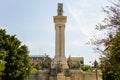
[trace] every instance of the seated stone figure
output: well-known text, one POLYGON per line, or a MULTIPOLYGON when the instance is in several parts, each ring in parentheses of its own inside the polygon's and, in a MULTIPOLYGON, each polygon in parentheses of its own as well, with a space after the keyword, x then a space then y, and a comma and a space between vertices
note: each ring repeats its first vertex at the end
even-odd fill
POLYGON ((58 10, 58 15, 61 16, 63 15, 63 4, 62 3, 58 3, 58 8, 57 12, 58 10))
POLYGON ((68 57, 68 61, 67 62, 70 69, 79 69, 80 68, 80 64, 79 61, 74 61, 69 58, 68 57))
POLYGON ((46 56, 42 62, 42 68, 46 68, 50 69, 51 65, 51 61, 52 61, 50 57, 48 56, 46 56))
POLYGON ((56 68, 57 73, 61 73, 63 71, 62 66, 62 65, 59 61, 56 68))

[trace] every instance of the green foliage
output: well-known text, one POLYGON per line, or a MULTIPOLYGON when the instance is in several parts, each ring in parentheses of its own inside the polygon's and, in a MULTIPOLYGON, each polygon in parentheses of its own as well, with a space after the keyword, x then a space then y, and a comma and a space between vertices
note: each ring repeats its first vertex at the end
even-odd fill
POLYGON ((119 62, 120 58, 120 32, 117 32, 115 36, 113 36, 115 37, 111 39, 107 44, 109 46, 106 50, 110 52, 110 56, 108 57, 110 57, 110 61, 112 65, 115 64, 120 64, 120 60, 119 62))
POLYGON ((107 35, 105 35, 106 37, 98 39, 92 43, 97 46, 96 51, 97 49, 100 54, 101 52, 104 59, 103 61, 102 59, 101 67, 103 74, 103 80, 120 80, 120 1, 118 0, 109 0, 111 1, 111 5, 106 7, 104 10, 104 11, 106 14, 107 15, 102 22, 103 23, 99 23, 96 27, 97 30, 107 32, 107 35), (104 50, 102 47, 101 49, 101 45, 103 47, 104 45, 104 50))
POLYGON ((0 58, 2 61, 3 62, 7 62, 3 64, 2 65, 4 70, 2 71, 2 75, 3 74, 1 78, 3 79, 1 80, 22 80, 28 75, 29 75, 31 67, 29 63, 30 61, 29 55, 28 54, 28 50, 27 46, 23 45, 21 45, 21 41, 18 40, 15 35, 12 35, 12 36, 8 34, 6 34, 6 31, 1 29, 0 30, 0 58))
POLYGON ((5 66, 4 66, 6 62, 2 60, 0 60, 0 76, 0 80, 2 79, 1 76, 2 77, 5 66))
POLYGON ((32 67, 30 73, 36 72, 37 70, 37 69, 32 67))
POLYGON ((111 68, 109 72, 113 73, 113 74, 115 77, 115 79, 120 79, 120 32, 117 32, 116 34, 107 44, 108 47, 106 49, 107 53, 108 51, 110 55, 109 56, 109 61, 111 65, 111 68))
POLYGON ((81 68, 83 71, 92 72, 93 70, 93 68, 91 66, 87 65, 82 65, 81 68))

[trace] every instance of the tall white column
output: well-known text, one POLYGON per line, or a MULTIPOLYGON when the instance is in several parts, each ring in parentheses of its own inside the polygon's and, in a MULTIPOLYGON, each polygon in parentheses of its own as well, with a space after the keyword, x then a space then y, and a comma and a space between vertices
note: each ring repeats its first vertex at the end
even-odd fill
POLYGON ((55 28, 56 33, 54 34, 56 35, 55 38, 56 36, 55 43, 55 57, 65 57, 65 25, 67 18, 66 16, 63 16, 63 4, 62 3, 58 3, 58 10, 57 8, 58 15, 53 17, 54 18, 55 28))
POLYGON ((56 40, 55 45, 56 43, 55 48, 55 54, 56 52, 55 57, 65 57, 65 25, 57 24, 55 25, 56 35, 55 33, 56 37, 56 40))
POLYGON ((52 62, 51 63, 51 68, 53 69, 57 68, 58 64, 61 64, 62 66, 63 71, 64 69, 68 69, 69 68, 67 64, 67 60, 65 56, 65 26, 67 19, 67 17, 65 16, 63 16, 63 7, 62 9, 63 5, 62 3, 58 3, 58 8, 57 12, 58 10, 58 15, 53 17, 53 20, 55 24, 55 56, 52 62))

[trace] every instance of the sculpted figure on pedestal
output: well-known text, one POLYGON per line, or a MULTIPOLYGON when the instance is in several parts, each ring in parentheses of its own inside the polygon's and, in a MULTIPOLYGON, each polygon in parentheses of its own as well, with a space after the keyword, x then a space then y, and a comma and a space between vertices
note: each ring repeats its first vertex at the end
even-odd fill
POLYGON ((42 64, 42 68, 50 68, 51 66, 51 61, 52 61, 50 57, 48 56, 46 56, 43 61, 42 64))
POLYGON ((57 12, 58 10, 58 15, 63 15, 63 4, 62 3, 58 3, 58 8, 57 12))
POLYGON ((74 61, 69 58, 71 57, 69 57, 67 62, 70 69, 79 69, 80 68, 80 64, 79 61, 74 61))

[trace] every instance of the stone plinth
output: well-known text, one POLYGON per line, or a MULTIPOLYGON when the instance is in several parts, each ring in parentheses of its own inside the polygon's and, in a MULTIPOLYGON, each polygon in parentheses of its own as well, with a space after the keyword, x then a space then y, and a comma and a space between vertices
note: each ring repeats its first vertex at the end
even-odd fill
POLYGON ((62 73, 58 73, 57 76, 57 80, 71 80, 71 78, 69 77, 64 76, 64 74, 62 73))
MULTIPOLYGON (((71 77, 70 75, 71 79, 72 80, 96 80, 96 74, 93 70, 93 72, 87 72, 80 70, 70 70, 71 77)), ((97 76, 98 76, 98 80, 102 80, 102 74, 99 70, 97 76)))
POLYGON ((70 77, 66 77, 66 80, 71 80, 71 78, 70 77))
POLYGON ((24 80, 36 80, 37 74, 35 73, 37 72, 33 73, 28 77, 24 80))
POLYGON ((57 80, 57 78, 55 77, 49 77, 49 80, 57 80))
MULTIPOLYGON (((68 76, 68 77, 63 74, 65 73, 59 73, 55 76, 49 76, 49 71, 47 70, 40 70, 30 75, 28 79, 25 80, 96 80, 96 74, 93 70, 93 72, 87 72, 80 70, 70 70, 70 76, 68 76)), ((98 80, 102 80, 102 74, 98 69, 98 75, 97 73, 98 77, 98 80)))
POLYGON ((49 70, 45 69, 47 70, 39 70, 37 73, 38 78, 39 77, 37 80, 48 80, 49 78, 49 70))
MULTIPOLYGON (((29 76, 28 80, 49 80, 49 70, 38 70, 37 72, 33 73, 29 76)), ((27 80, 27 79, 26 78, 26 80, 27 80)))
POLYGON ((58 73, 57 76, 57 80, 66 80, 64 74, 62 73, 58 73))
POLYGON ((67 59, 64 57, 55 57, 53 61, 51 63, 51 67, 52 69, 56 68, 58 64, 61 64, 62 65, 62 69, 68 69, 69 68, 67 63, 67 59))
MULTIPOLYGON (((75 69, 77 70, 70 70, 71 78, 71 80, 84 80, 84 72, 80 69, 81 70, 75 69)), ((92 79, 91 78, 91 80, 92 80, 92 79)))

